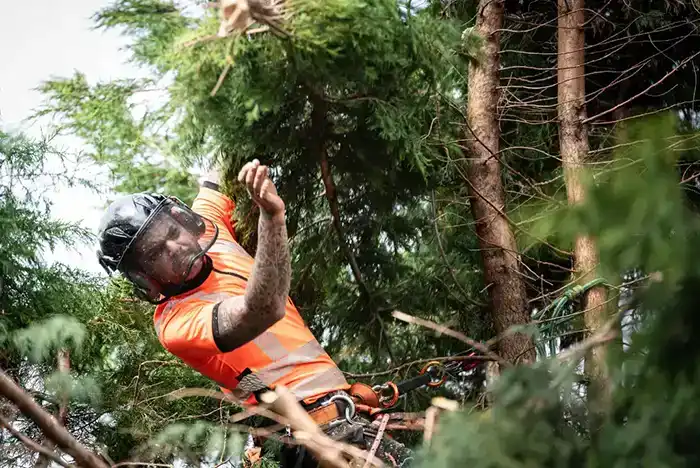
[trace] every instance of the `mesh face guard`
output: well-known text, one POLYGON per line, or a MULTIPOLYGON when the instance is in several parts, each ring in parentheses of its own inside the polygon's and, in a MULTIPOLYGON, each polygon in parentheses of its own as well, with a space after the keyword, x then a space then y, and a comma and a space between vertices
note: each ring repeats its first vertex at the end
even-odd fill
POLYGON ((120 269, 137 287, 141 296, 151 302, 162 302, 169 297, 188 290, 188 284, 205 267, 204 256, 218 238, 218 228, 210 221, 196 213, 176 198, 169 197, 159 204, 144 223, 128 246, 119 265, 120 269), (209 238, 203 238, 207 231, 215 233, 209 238), (199 259, 199 268, 193 269, 199 259))

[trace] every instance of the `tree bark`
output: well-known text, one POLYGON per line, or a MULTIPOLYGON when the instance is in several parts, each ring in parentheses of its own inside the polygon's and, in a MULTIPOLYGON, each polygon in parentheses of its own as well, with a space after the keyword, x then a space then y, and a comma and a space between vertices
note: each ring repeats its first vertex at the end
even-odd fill
MULTIPOLYGON (((501 177, 501 165, 499 159, 500 128, 498 124, 500 28, 502 27, 504 10, 502 1, 479 0, 475 30, 484 40, 484 47, 477 61, 469 64, 466 138, 470 162, 467 171, 467 179, 472 213, 476 222, 476 231, 479 238, 485 278, 491 301, 493 322, 497 333, 503 335, 511 326, 527 324, 530 320, 525 284, 520 271, 520 259, 514 234, 505 213, 505 194, 501 177)), ((520 362, 532 362, 537 358, 531 337, 521 333, 510 333, 498 343, 498 351, 501 356, 513 364, 520 362)))
MULTIPOLYGON (((586 196, 586 190, 581 179, 583 167, 589 150, 587 127, 584 123, 587 116, 585 104, 585 39, 583 26, 585 21, 584 0, 558 0, 558 109, 561 155, 568 200, 571 205, 582 203, 586 196)), ((606 348, 601 346, 592 349, 585 359, 585 371, 590 382, 589 391, 589 406, 594 414, 602 409, 600 405, 608 401, 610 389, 606 365, 606 348)), ((578 281, 585 282, 594 279, 599 260, 596 241, 588 235, 581 235, 576 238, 574 253, 575 257, 574 268, 578 281)), ((585 296, 584 301, 585 312, 584 321, 588 336, 600 328, 606 321, 606 288, 601 286, 590 290, 585 296)))

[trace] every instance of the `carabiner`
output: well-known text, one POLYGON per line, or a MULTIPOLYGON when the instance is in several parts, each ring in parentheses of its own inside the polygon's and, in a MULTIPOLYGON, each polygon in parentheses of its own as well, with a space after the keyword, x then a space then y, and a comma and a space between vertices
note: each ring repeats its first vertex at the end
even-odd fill
POLYGON ((437 361, 432 361, 427 363, 420 372, 420 375, 427 373, 431 376, 431 382, 427 384, 430 387, 438 387, 444 383, 447 379, 447 374, 445 373, 445 369, 441 363, 437 361), (437 377, 435 373, 441 372, 443 376, 437 377))
POLYGON ((345 418, 349 424, 353 424, 352 418, 356 415, 356 407, 354 402, 350 396, 343 394, 337 394, 330 397, 328 404, 332 403, 336 400, 344 400, 348 405, 345 410, 345 418))

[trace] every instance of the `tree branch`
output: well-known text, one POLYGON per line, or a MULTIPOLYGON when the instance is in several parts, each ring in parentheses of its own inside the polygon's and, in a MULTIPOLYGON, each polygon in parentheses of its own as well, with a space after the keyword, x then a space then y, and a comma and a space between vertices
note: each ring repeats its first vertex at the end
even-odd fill
POLYGON ((315 148, 318 156, 325 190, 325 194, 331 213, 333 226, 352 272, 354 278, 363 293, 369 298, 369 290, 363 278, 356 259, 348 244, 345 239, 344 231, 340 217, 336 186, 331 173, 325 137, 328 125, 326 120, 325 109, 321 101, 314 102, 312 113, 312 126, 314 130, 314 134, 319 135, 319 141, 315 148))
POLYGON ((489 362, 494 360, 492 358, 485 356, 443 356, 438 357, 416 360, 382 371, 370 373, 357 374, 348 372, 342 371, 345 376, 353 379, 366 378, 370 378, 395 373, 417 364, 422 364, 435 361, 441 362, 446 361, 476 361, 489 362))
MULTIPOLYGON (((325 190, 325 196, 328 202, 332 217, 332 224, 336 233, 355 280, 359 287, 362 295, 364 295, 371 310, 372 316, 379 318, 378 310, 374 304, 370 290, 363 277, 355 256, 346 240, 341 220, 336 186, 332 176, 327 149, 327 136, 329 132, 329 126, 326 116, 326 107, 324 101, 312 92, 310 97, 313 105, 311 114, 313 135, 317 137, 313 146, 318 158, 325 190)), ((385 340, 381 340, 391 360, 395 361, 389 342, 389 336, 385 331, 380 318, 380 337, 384 336, 385 340)))
POLYGON ((62 466, 68 468, 72 466, 61 459, 59 455, 34 441, 12 427, 11 423, 0 415, 0 427, 4 428, 13 436, 28 448, 33 451, 40 453, 42 457, 45 457, 52 460, 62 466))
POLYGON ((22 413, 30 418, 42 431, 45 436, 51 440, 59 447, 74 458, 78 463, 86 468, 107 468, 107 465, 80 443, 46 411, 42 408, 21 388, 0 369, 0 394, 13 403, 22 413))
MULTIPOLYGON (((58 351, 57 364, 58 371, 66 374, 70 372, 70 355, 68 349, 61 349, 58 351)), ((68 399, 64 396, 59 403, 58 416, 58 420, 61 425, 65 427, 67 423, 68 407, 68 399)), ((50 461, 48 457, 43 454, 40 454, 33 468, 48 468, 50 461)), ((54 444, 47 440, 44 444, 49 451, 54 449, 54 444)))
POLYGON ((448 260, 443 246, 441 240, 441 234, 438 225, 437 210, 436 205, 435 192, 434 189, 431 193, 432 206, 433 222, 436 237, 436 241, 439 249, 440 255, 454 283, 460 291, 465 299, 473 305, 480 307, 486 306, 485 304, 473 299, 464 288, 456 276, 454 270, 448 260))
POLYGON ((505 367, 511 367, 510 363, 490 350, 486 345, 466 336, 463 333, 455 331, 449 328, 431 321, 415 317, 397 310, 391 313, 396 318, 405 322, 419 325, 439 332, 457 339, 471 346, 493 360, 505 367))
POLYGON ((609 109, 591 117, 585 119, 581 122, 585 124, 597 119, 604 115, 612 112, 619 108, 628 104, 632 101, 645 94, 652 89, 660 84, 677 71, 681 69, 685 64, 691 61, 700 54, 700 52, 696 52, 695 54, 685 59, 661 78, 647 87, 647 88, 628 99, 609 109))

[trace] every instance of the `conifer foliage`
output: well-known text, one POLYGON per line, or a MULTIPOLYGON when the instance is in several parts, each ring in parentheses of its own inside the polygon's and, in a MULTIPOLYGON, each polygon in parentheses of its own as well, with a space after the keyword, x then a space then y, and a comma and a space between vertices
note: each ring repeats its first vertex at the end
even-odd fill
MULTIPOLYGON (((36 115, 56 117, 57 130, 81 137, 87 155, 111 171, 114 192, 161 191, 191 202, 197 190, 196 173, 216 163, 224 170, 224 190, 236 200, 235 228, 242 245, 254 255, 257 214, 233 177, 244 162, 256 158, 273 168, 272 176, 286 204, 294 274, 291 296, 319 339, 350 379, 378 383, 416 375, 424 359, 472 351, 456 337, 465 335, 511 353, 534 355, 530 342, 537 346, 537 362, 504 366, 493 387, 485 388, 483 367, 454 377, 440 389, 421 389, 403 398, 397 409, 423 411, 437 394, 459 401, 460 411, 443 411, 431 433, 394 433, 418 451, 417 467, 694 466, 700 457, 697 447, 700 379, 696 290, 700 285, 698 266, 696 62, 699 11, 688 2, 558 2, 576 24, 575 67, 586 67, 585 81, 579 74, 569 100, 557 96, 557 26, 565 23, 554 2, 408 2, 388 0, 293 0, 277 31, 219 36, 219 13, 200 1, 116 0, 93 17, 98 28, 115 28, 130 38, 129 53, 146 77, 90 84, 82 74, 47 81, 40 87, 46 99, 36 115), (508 346, 503 344, 503 324, 494 324, 494 285, 485 282, 485 215, 475 228, 475 194, 467 173, 479 142, 469 133, 479 100, 468 77, 483 63, 491 64, 488 138, 494 154, 479 155, 494 183, 480 184, 497 192, 500 225, 513 233, 500 249, 514 259, 508 274, 518 275, 517 317, 535 317, 508 346), (611 319, 593 326, 583 316, 582 289, 571 288, 572 273, 583 268, 574 246, 581 237, 593 240, 596 291, 606 290, 611 319), (598 364, 605 365, 606 406, 593 408, 590 403, 591 373, 582 371, 591 350, 602 350, 598 364), (499 11, 498 36, 481 37, 479 5, 489 4, 499 11), (394 319, 397 310, 459 331, 448 336, 394 319), (567 204, 564 173, 573 164, 582 196, 567 204), (558 132, 577 134, 582 144, 573 150, 558 132)), ((61 242, 90 249, 90 233, 73 225, 51 220, 49 203, 32 189, 38 181, 66 180, 86 184, 69 174, 48 174, 47 158, 62 158, 47 144, 0 132, 0 367, 73 436, 106 463, 118 462, 223 466, 238 460, 247 427, 230 422, 242 408, 185 389, 216 390, 216 385, 167 353, 154 335, 151 306, 135 301, 125 280, 94 277, 63 265, 47 265, 41 254, 61 242)), ((0 466, 47 466, 10 428, 58 453, 51 439, 12 405, 0 399, 0 466)), ((260 466, 274 466, 275 442, 267 442, 260 466)))

